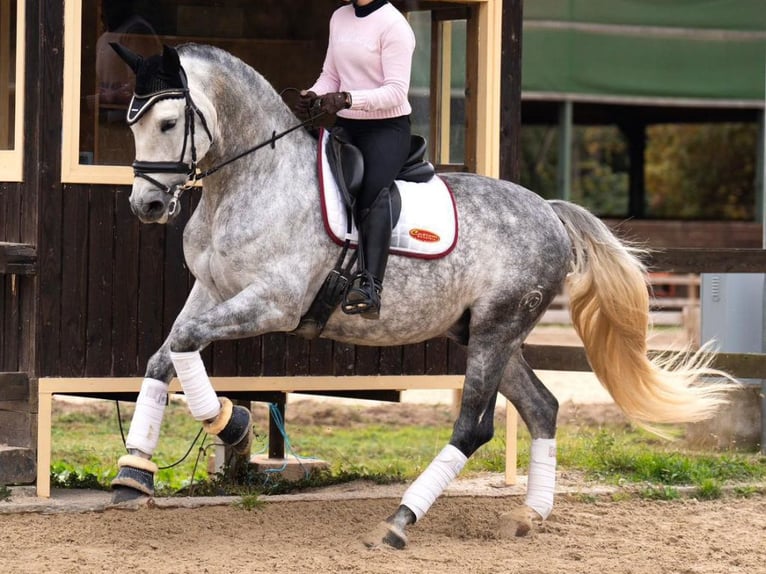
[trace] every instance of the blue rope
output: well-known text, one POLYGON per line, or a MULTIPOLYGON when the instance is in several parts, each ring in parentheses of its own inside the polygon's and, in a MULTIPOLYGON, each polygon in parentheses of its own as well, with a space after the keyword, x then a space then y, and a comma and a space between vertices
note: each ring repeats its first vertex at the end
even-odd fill
MULTIPOLYGON (((284 440, 286 451, 294 457, 300 463, 301 458, 310 458, 308 457, 299 457, 293 449, 285 427, 284 420, 277 404, 273 403, 269 403, 269 411, 271 417, 284 440)), ((275 473, 284 471, 287 465, 286 461, 280 468, 266 469, 263 471, 266 473, 275 473)), ((310 474, 309 470, 301 464, 306 477, 310 474)))

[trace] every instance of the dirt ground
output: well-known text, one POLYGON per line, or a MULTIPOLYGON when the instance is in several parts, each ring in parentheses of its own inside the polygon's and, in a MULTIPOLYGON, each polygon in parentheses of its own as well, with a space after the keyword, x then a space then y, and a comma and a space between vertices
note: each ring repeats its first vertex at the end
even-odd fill
POLYGON ((19 573, 242 573, 279 572, 302 573, 393 573, 424 574, 509 573, 654 574, 759 573, 766 568, 766 501, 763 497, 702 502, 691 500, 668 502, 625 501, 619 502, 583 502, 559 498, 553 516, 525 538, 500 539, 494 529, 498 516, 519 501, 509 497, 442 497, 423 520, 410 529, 410 544, 406 549, 366 548, 359 538, 396 507, 399 499, 359 499, 268 503, 262 509, 248 511, 230 506, 178 509, 111 510, 78 514, 16 514, 0 516, 0 562, 6 572, 19 573))
MULTIPOLYGON (((670 502, 610 496, 569 474, 561 476, 553 515, 522 538, 498 536, 498 517, 523 502, 523 486, 499 488, 500 477, 490 477, 480 489, 458 479, 456 488, 438 500, 423 520, 409 529, 409 546, 401 551, 363 546, 362 538, 396 508, 406 485, 377 486, 363 482, 325 489, 312 493, 266 497, 262 506, 248 511, 228 500, 194 507, 167 506, 162 500, 127 510, 100 504, 42 509, 20 505, 14 513, 8 510, 10 502, 0 502, 0 565, 10 573, 243 573, 247 572, 334 573, 506 573, 653 574, 766 573, 766 497, 737 498, 730 494, 714 502, 685 498, 670 502)), ((361 425, 373 421, 394 424, 403 420, 450 421, 449 404, 352 405, 302 401, 288 408, 288 424, 309 420, 334 425, 361 425)), ((559 418, 584 424, 623 420, 615 405, 570 401, 563 403, 559 418)))

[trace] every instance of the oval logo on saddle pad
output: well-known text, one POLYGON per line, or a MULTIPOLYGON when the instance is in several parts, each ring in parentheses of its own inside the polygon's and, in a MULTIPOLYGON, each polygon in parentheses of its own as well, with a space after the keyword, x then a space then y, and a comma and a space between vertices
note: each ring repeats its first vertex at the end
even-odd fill
POLYGON ((409 235, 413 238, 417 240, 430 243, 434 243, 440 241, 440 237, 438 234, 422 229, 414 228, 409 231, 409 235))

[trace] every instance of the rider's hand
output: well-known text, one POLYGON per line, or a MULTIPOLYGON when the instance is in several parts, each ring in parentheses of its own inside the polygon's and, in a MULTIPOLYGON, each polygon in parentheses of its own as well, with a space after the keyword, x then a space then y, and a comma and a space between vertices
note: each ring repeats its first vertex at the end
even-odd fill
POLYGON ((297 117, 302 120, 305 121, 310 119, 312 115, 316 115, 317 111, 313 108, 318 96, 313 91, 301 90, 299 98, 293 110, 297 117))
POLYGON ((350 108, 352 104, 350 92, 335 92, 323 95, 320 99, 320 110, 331 115, 335 114, 341 110, 350 108))

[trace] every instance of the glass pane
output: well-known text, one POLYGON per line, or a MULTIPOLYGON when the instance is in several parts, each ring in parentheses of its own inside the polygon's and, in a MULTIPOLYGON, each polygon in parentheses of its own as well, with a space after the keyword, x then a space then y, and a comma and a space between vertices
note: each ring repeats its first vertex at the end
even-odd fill
POLYGON ((16 65, 16 0, 0 0, 0 150, 13 150, 15 145, 15 133, 16 65))
MULTIPOLYGON (((414 57, 410 93, 410 101, 412 105, 412 131, 426 137, 433 137, 433 121, 443 122, 436 131, 438 141, 429 141, 428 154, 429 160, 438 164, 446 163, 460 165, 465 164, 466 111, 465 93, 466 87, 466 38, 467 24, 465 20, 440 20, 439 25, 443 39, 443 49, 450 53, 441 54, 432 54, 433 41, 432 36, 432 11, 410 12, 408 16, 417 40, 417 45, 414 57), (444 94, 447 98, 449 110, 441 110, 432 107, 435 103, 431 85, 434 80, 431 75, 434 59, 439 66, 442 61, 449 62, 449 86, 444 86, 444 94), (441 150, 441 146, 448 146, 449 149, 441 150)), ((436 92, 443 93, 440 87, 436 92)))
MULTIPOLYGON (((431 79, 431 11, 419 11, 408 13, 408 18, 416 37, 416 49, 413 58, 409 98, 412 107, 411 122, 412 133, 421 135, 428 139, 431 132, 430 85, 431 79)), ((426 156, 432 160, 433 147, 430 141, 426 156)))
POLYGON ((465 20, 452 21, 451 31, 452 33, 451 44, 451 82, 450 91, 451 95, 450 126, 450 142, 449 157, 450 163, 460 165, 465 163, 466 108, 465 103, 466 81, 466 42, 467 24, 465 20))
POLYGON ((125 120, 127 105, 133 90, 133 74, 107 44, 116 41, 143 55, 159 53, 163 44, 175 46, 188 42, 216 45, 238 56, 265 76, 278 91, 286 87, 303 88, 312 84, 321 70, 330 15, 337 6, 335 0, 319 0, 302 4, 301 10, 287 10, 279 0, 261 0, 257 4, 246 0, 133 0, 83 0, 82 17, 82 51, 80 85, 80 164, 129 165, 134 157, 133 141, 125 120))

